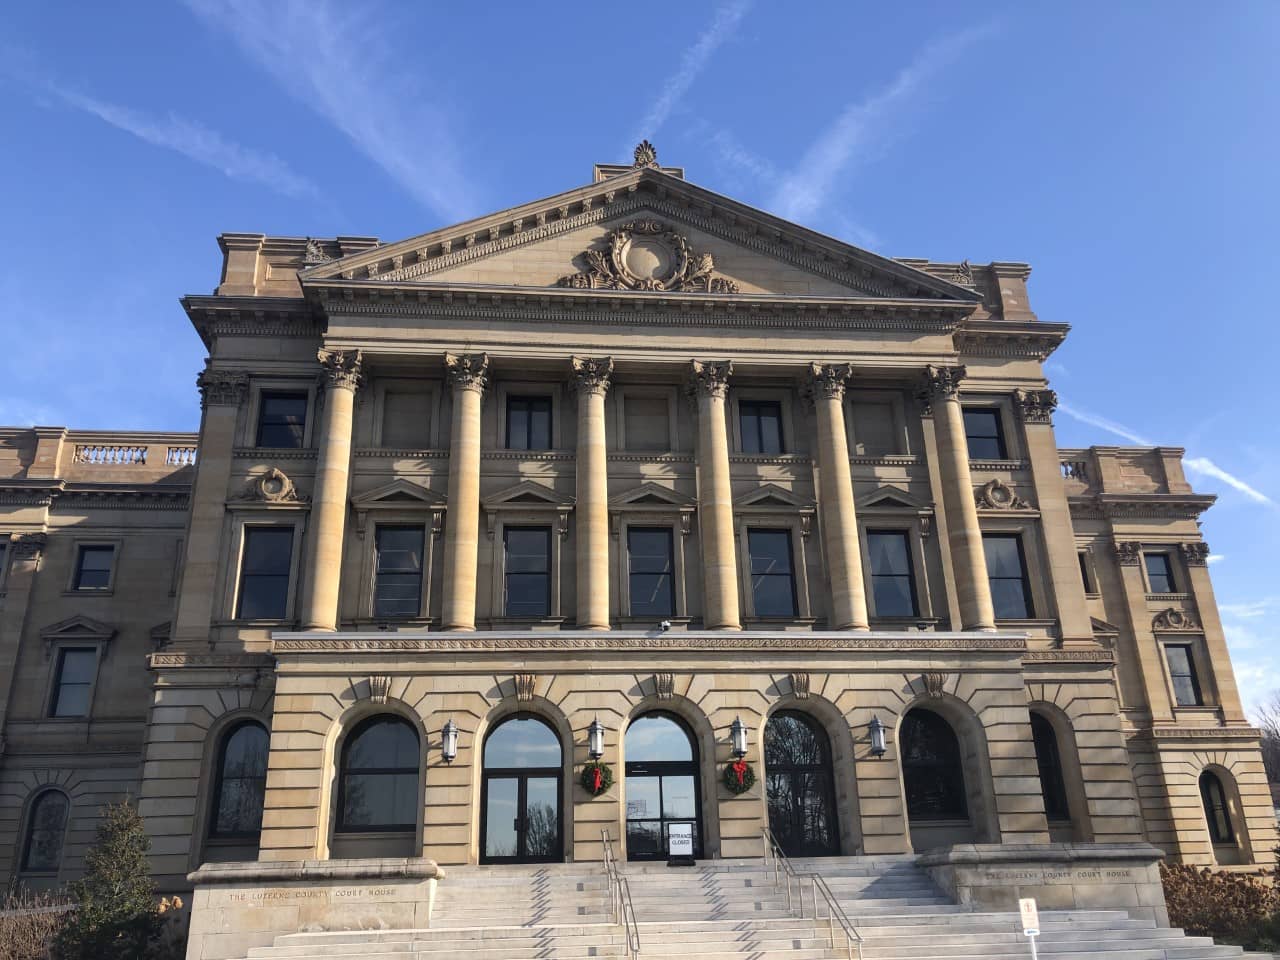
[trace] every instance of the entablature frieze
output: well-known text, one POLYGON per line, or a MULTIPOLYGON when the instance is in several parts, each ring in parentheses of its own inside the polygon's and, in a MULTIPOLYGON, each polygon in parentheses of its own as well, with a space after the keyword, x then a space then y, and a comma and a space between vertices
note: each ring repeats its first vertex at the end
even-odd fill
POLYGON ((211 350, 218 336, 317 337, 323 333, 324 320, 311 305, 301 298, 263 297, 235 297, 210 295, 184 297, 181 302, 204 345, 211 350))
POLYGON ((1150 519, 1172 519, 1195 520, 1217 500, 1214 495, 1174 494, 1097 494, 1067 497, 1072 517, 1083 519, 1131 520, 1150 519))
POLYGON ((1043 362, 1061 345, 1070 329, 1070 325, 1065 323, 1026 322, 1003 320, 984 320, 968 319, 954 333, 955 346, 961 357, 983 357, 1005 359, 1027 359, 1043 362))

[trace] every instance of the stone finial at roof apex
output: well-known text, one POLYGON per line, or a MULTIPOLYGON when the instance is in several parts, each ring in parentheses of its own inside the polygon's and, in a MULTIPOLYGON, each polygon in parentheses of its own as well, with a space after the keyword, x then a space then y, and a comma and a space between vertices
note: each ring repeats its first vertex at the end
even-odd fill
POLYGON ((643 139, 636 147, 633 154, 634 160, 633 166, 636 168, 659 168, 656 149, 647 139, 643 139))

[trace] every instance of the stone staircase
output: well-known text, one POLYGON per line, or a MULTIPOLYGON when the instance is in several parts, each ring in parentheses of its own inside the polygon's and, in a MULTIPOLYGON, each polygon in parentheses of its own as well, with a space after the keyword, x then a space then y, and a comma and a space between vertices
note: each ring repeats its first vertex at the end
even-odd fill
MULTIPOLYGON (((439 888, 431 929, 291 934, 278 938, 274 946, 250 951, 251 960, 438 960, 573 960, 627 956, 626 936, 612 921, 610 893, 601 865, 451 868, 439 888)), ((774 871, 760 860, 708 861, 694 868, 672 869, 662 864, 621 866, 629 882, 644 960, 844 960, 851 955, 838 928, 833 941, 826 920, 815 920, 807 889, 803 918, 794 886, 791 910, 784 889, 774 884, 774 871)), ((793 860, 797 873, 819 872, 862 937, 862 960, 977 960, 1031 956, 1016 913, 979 913, 951 903, 910 856, 793 860)), ((1133 919, 1120 910, 1041 911, 1040 955, 1053 960, 1202 960, 1241 955, 1242 951, 1133 919)))

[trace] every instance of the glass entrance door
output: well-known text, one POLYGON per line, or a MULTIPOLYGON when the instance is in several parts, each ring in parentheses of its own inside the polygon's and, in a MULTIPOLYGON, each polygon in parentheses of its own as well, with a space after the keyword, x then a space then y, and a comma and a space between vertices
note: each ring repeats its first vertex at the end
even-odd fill
POLYGON ((560 744, 554 732, 538 718, 520 716, 504 722, 490 734, 485 744, 482 780, 481 863, 553 862, 563 858, 560 804, 562 779, 560 744))
POLYGON ((785 711, 773 715, 767 723, 765 733, 765 765, 767 801, 771 833, 788 856, 801 857, 838 855, 840 851, 829 744, 826 734, 811 716, 797 712, 785 711))
POLYGON ((667 839, 672 821, 694 823, 694 857, 702 856, 698 775, 695 747, 690 734, 672 714, 655 713, 636 718, 628 728, 624 746, 626 754, 625 785, 627 816, 627 853, 630 860, 654 860, 667 858, 667 839))

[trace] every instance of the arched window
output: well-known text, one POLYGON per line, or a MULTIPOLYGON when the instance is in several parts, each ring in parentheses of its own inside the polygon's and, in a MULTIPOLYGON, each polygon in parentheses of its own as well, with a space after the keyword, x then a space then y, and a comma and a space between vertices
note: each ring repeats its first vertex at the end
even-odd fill
POLYGON ((47 790, 38 796, 30 806, 20 872, 24 874, 56 874, 60 866, 69 810, 69 801, 66 795, 58 790, 47 790))
POLYGON ((235 724, 223 737, 219 754, 210 833, 213 839, 256 838, 260 832, 264 800, 269 744, 269 736, 265 728, 257 721, 248 720, 235 724))
POLYGON ((548 723, 530 714, 518 714, 502 721, 490 733, 484 743, 481 793, 482 815, 482 862, 549 862, 562 859, 563 844, 560 807, 562 787, 562 749, 560 739, 548 723))
POLYGON ((337 832, 348 833, 401 831, 415 830, 422 816, 419 801, 419 739, 416 730, 406 720, 390 715, 378 715, 363 721, 350 734, 343 747, 340 764, 337 832))
POLYGON ((631 860, 666 859, 671 822, 693 823, 694 857, 701 857, 701 807, 697 748, 692 733, 676 715, 664 712, 652 712, 635 718, 628 726, 624 739, 627 853, 631 860))
POLYGON ((1233 843, 1235 839, 1225 793, 1221 780, 1212 772, 1206 771, 1200 777, 1199 784, 1203 805, 1211 839, 1214 844, 1226 844, 1233 843))
POLYGON ((1047 819, 1051 821, 1069 821, 1070 815, 1057 736, 1051 722, 1040 713, 1031 712, 1031 728, 1047 819))
POLYGON ((811 716, 795 711, 781 711, 770 717, 765 727, 764 750, 767 801, 771 834, 789 856, 818 856, 839 855, 840 847, 836 819, 830 745, 826 733, 811 716))
POLYGON ((902 722, 899 737, 908 814, 909 818, 919 820, 944 820, 967 819, 968 813, 960 747, 954 730, 941 716, 927 709, 917 708, 910 711, 902 722))

